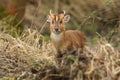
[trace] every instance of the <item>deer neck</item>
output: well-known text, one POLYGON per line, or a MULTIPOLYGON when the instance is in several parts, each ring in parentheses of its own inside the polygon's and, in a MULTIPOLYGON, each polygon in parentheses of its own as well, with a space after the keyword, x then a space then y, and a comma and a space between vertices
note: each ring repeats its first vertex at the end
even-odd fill
POLYGON ((51 39, 55 41, 57 44, 57 42, 61 42, 63 38, 63 32, 58 34, 52 32, 51 35, 51 39))

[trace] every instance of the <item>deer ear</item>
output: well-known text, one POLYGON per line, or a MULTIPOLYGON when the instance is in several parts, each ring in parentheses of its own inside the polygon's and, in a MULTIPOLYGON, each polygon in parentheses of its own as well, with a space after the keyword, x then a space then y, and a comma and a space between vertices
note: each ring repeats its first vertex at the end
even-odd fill
POLYGON ((66 15, 65 17, 64 15, 64 22, 67 22, 65 23, 69 22, 70 18, 70 15, 66 15))
POLYGON ((48 15, 47 20, 47 22, 51 22, 51 18, 50 15, 48 15))

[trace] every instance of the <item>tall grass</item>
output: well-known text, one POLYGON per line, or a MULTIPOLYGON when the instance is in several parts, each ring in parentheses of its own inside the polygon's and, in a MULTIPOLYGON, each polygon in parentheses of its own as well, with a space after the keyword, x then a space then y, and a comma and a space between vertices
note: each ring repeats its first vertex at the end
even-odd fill
MULTIPOLYGON (((59 67, 59 64, 56 63, 56 59, 55 55, 56 55, 54 50, 50 42, 49 41, 47 42, 45 41, 43 35, 42 35, 36 30, 31 29, 29 28, 25 28, 24 32, 23 30, 20 36, 14 37, 7 32, 6 29, 3 31, 1 30, 0 33, 0 62, 1 60, 0 67, 0 79, 4 80, 8 79, 12 80, 19 79, 17 80, 23 79, 30 80, 34 79, 39 80, 46 80, 65 79, 70 80, 68 79, 77 80, 118 80, 120 79, 119 74, 120 76, 120 52, 116 49, 109 43, 108 44, 107 40, 102 37, 99 40, 98 38, 98 42, 95 46, 95 47, 86 46, 86 50, 82 54, 81 52, 79 57, 72 55, 74 56, 69 55, 65 55, 61 58, 62 62, 63 63, 60 63, 62 67, 59 67), (77 60, 78 57, 81 60, 77 60), (42 73, 46 74, 43 76, 42 77, 43 74, 42 73), (67 63, 69 65, 66 65, 66 61, 67 63), (71 62, 72 60, 72 64, 71 62)), ((3 28, 4 26, 0 25, 1 29, 3 28)), ((13 27, 8 30, 11 30, 15 27, 14 26, 13 27)), ((4 21, 1 21, 1 24, 4 23, 4 21)))
MULTIPOLYGON (((49 36, 45 37, 40 33, 40 31, 44 31, 45 28, 46 29, 46 23, 45 18, 48 13, 49 11, 48 6, 50 6, 54 4, 50 3, 55 1, 50 1, 49 5, 47 1, 41 1, 40 3, 44 2, 43 3, 47 5, 40 4, 38 8, 37 7, 38 14, 35 14, 38 18, 39 12, 44 18, 45 19, 41 18, 40 23, 35 23, 38 24, 40 29, 35 29, 31 28, 31 27, 35 27, 34 24, 34 19, 36 18, 31 18, 33 23, 30 28, 23 25, 24 29, 19 31, 18 29, 18 25, 13 25, 14 23, 14 19, 8 16, 0 20, 0 79, 3 80, 23 80, 21 79, 30 80, 82 80, 119 80, 120 78, 120 56, 119 45, 118 48, 113 47, 111 43, 116 39, 118 39, 119 33, 118 35, 119 31, 117 28, 117 36, 110 35, 110 37, 106 38, 107 37, 97 34, 100 35, 96 38, 95 36, 95 44, 88 42, 91 45, 86 45, 86 49, 83 53, 79 53, 79 56, 68 54, 62 56, 64 57, 61 57, 62 62, 59 64, 57 62, 58 57, 57 59, 54 49, 49 40, 49 36), (110 43, 109 44, 109 40, 114 40, 110 43), (40 6, 41 8, 42 9, 38 10, 40 6), (48 5, 47 7, 45 6, 48 5)), ((69 14, 73 16, 71 19, 69 26, 72 24, 77 26, 77 29, 84 29, 82 30, 89 29, 85 31, 91 32, 89 31, 93 30, 93 32, 102 27, 92 29, 90 28, 98 25, 100 26, 104 25, 102 23, 108 24, 119 20, 115 17, 116 16, 111 13, 114 12, 118 16, 118 12, 114 9, 118 9, 119 4, 106 0, 108 1, 98 0, 99 1, 91 0, 83 0, 79 2, 78 0, 72 1, 74 0, 66 1, 68 0, 61 1, 57 1, 54 3, 56 7, 57 6, 56 4, 60 5, 64 5, 66 6, 61 6, 61 9, 65 9, 69 14), (102 18, 102 16, 105 11, 106 13, 102 18), (81 27, 86 27, 88 28, 83 28, 81 27), (81 24, 80 26, 79 28, 79 24, 81 24), (113 11, 110 10, 113 9, 113 11), (97 12, 96 10, 97 7, 97 12), (112 14, 112 19, 111 17, 112 14)), ((59 9, 59 5, 56 9, 56 10, 59 9)), ((54 8, 53 6, 49 8, 54 8)), ((115 24, 111 24, 114 25, 119 26, 115 24)), ((36 19, 35 22, 37 22, 36 19)), ((47 32, 48 30, 45 30, 47 32)))

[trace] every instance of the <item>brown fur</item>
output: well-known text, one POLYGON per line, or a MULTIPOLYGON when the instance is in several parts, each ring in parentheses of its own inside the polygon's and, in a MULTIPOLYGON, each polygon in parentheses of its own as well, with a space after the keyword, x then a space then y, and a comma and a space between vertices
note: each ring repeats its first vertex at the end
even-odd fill
POLYGON ((61 40, 62 41, 57 42, 53 39, 51 38, 52 43, 56 49, 58 51, 56 52, 62 53, 66 53, 66 51, 78 50, 80 48, 83 52, 84 48, 84 47, 86 43, 86 39, 84 35, 83 36, 83 32, 82 34, 79 30, 68 30, 63 32, 63 36, 61 40), (55 46, 58 45, 57 47, 55 46))
POLYGON ((58 53, 67 53, 68 51, 77 50, 80 48, 83 52, 85 44, 86 43, 86 39, 83 33, 78 30, 69 30, 65 31, 64 15, 65 14, 54 15, 56 14, 51 14, 50 17, 52 21, 50 23, 51 39, 52 43, 58 53), (60 30, 59 34, 55 33, 54 32, 54 28, 56 25, 55 24, 58 23, 58 26, 60 30), (62 23, 60 23, 58 22, 62 21, 62 23), (57 38, 59 40, 54 40, 57 38), (54 23, 53 22, 54 20, 54 23))

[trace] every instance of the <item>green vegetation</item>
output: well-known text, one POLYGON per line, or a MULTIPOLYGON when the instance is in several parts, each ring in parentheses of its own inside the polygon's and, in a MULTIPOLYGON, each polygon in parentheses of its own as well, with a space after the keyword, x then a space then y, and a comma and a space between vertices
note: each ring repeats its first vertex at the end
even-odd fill
POLYGON ((44 40, 48 42, 50 41, 50 36, 48 35, 44 35, 44 40))
POLYGON ((30 22, 28 26, 26 21, 25 24, 21 23, 21 21, 17 21, 14 17, 4 13, 3 8, 0 7, 0 61, 0 80, 71 80, 69 79, 76 80, 119 80, 120 78, 120 30, 119 15, 119 11, 118 7, 120 4, 118 4, 119 0, 109 0, 105 1, 101 0, 61 0, 54 0, 56 1, 50 0, 42 0, 37 7, 38 8, 32 6, 32 8, 30 3, 27 7, 26 13, 30 18, 30 22), (60 56, 56 54, 52 45, 50 42, 49 31, 48 25, 46 25, 46 15, 48 15, 49 11, 52 7, 53 10, 58 7, 60 6, 60 11, 65 10, 66 10, 66 13, 71 15, 71 19, 69 23, 66 24, 66 28, 69 29, 78 29, 85 33, 85 34, 87 38, 87 43, 84 52, 78 53, 80 55, 72 54, 68 54, 60 55, 60 56), (34 16, 30 16, 29 14, 30 13, 34 16), (39 13, 34 13, 32 12, 37 12, 39 13), (41 8, 39 10, 38 7, 39 7, 41 8))

